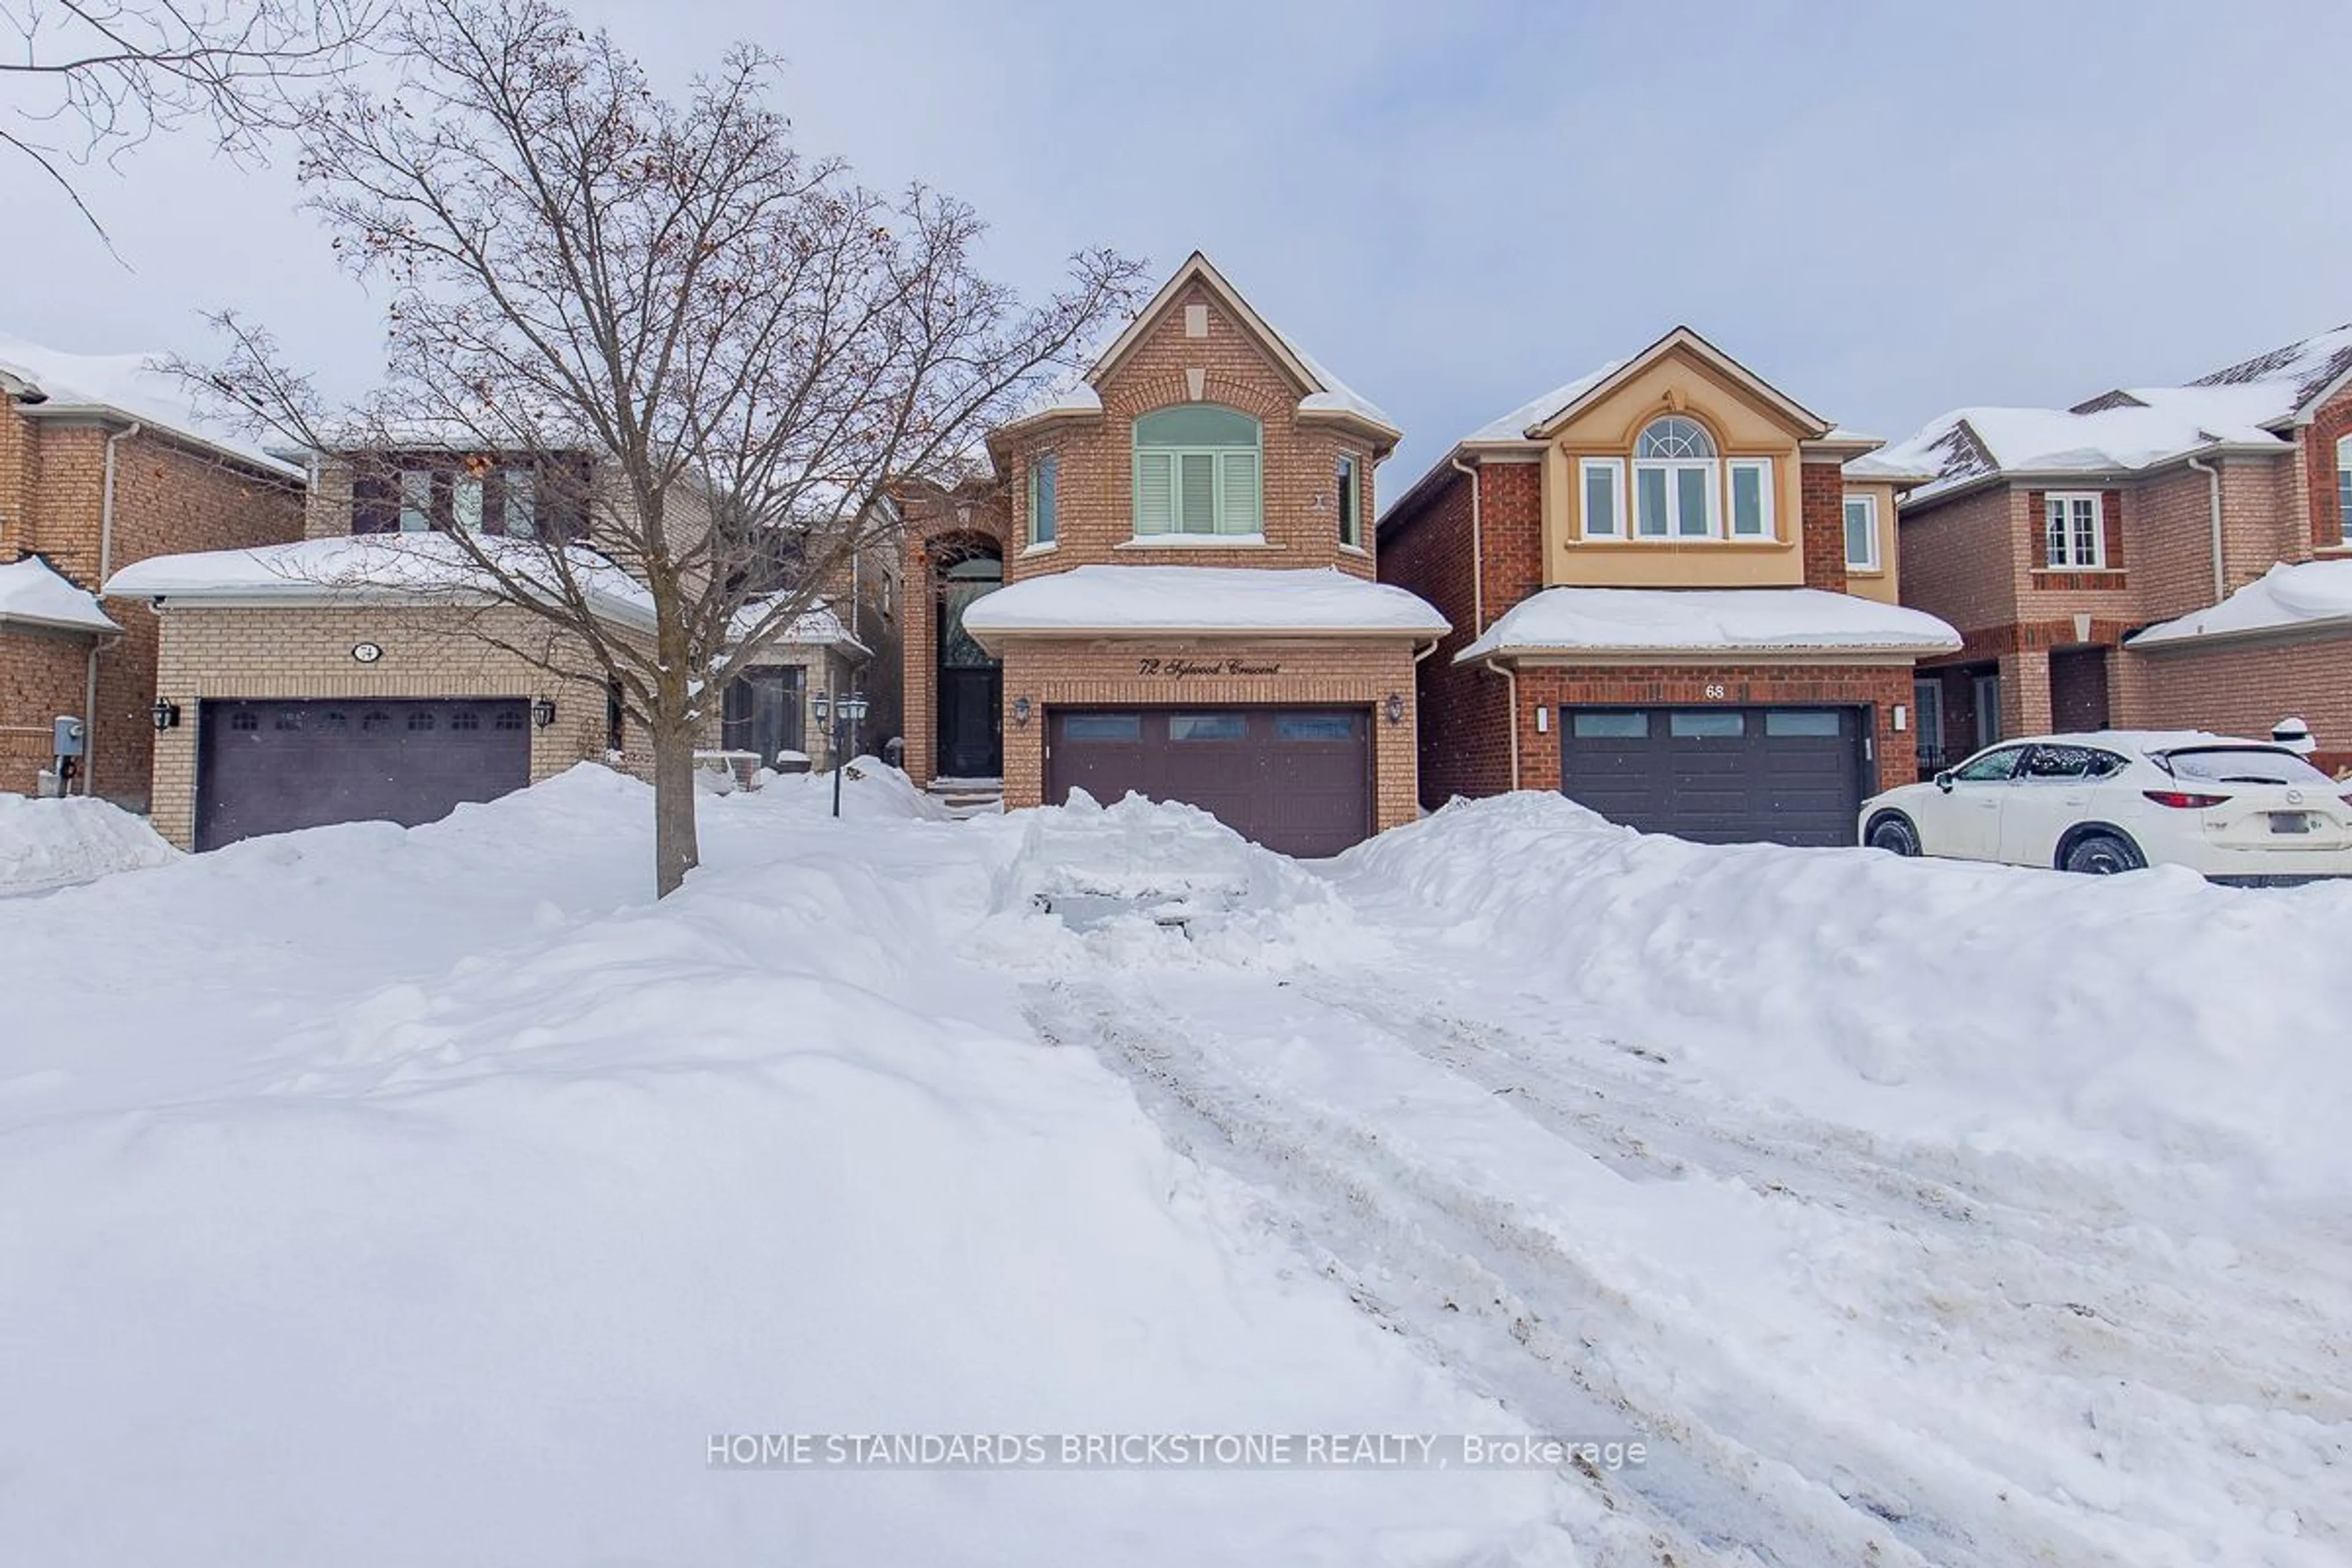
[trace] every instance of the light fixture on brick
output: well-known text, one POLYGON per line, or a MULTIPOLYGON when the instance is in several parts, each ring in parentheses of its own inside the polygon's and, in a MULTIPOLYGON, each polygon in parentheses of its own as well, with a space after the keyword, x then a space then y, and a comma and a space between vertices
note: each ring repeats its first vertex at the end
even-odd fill
POLYGON ((178 726, 180 716, 180 710, 177 704, 159 696, 150 711, 154 728, 158 732, 167 731, 178 726))
POLYGON ((1023 696, 1015 699, 1012 706, 1012 714, 1016 725, 1025 725, 1029 721, 1034 711, 1031 700, 1028 697, 1023 696))
POLYGON ((541 696, 533 701, 531 710, 534 724, 541 729, 552 727, 556 717, 556 705, 552 699, 541 696))
POLYGON ((1384 710, 1388 721, 1392 723, 1401 723, 1405 716, 1405 700, 1400 693, 1391 692, 1385 700, 1384 710))

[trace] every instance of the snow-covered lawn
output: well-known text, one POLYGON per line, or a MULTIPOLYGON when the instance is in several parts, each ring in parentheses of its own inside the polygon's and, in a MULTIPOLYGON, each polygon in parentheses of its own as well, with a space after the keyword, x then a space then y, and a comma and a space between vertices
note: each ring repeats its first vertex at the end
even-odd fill
POLYGON ((1122 806, 928 821, 897 775, 871 769, 834 824, 822 779, 703 801, 706 865, 675 900, 649 904, 644 791, 590 767, 431 827, 317 829, 0 906, 0 1563, 2338 1563, 2352 1554, 2352 1144, 2346 1142, 2352 889, 2229 892, 2163 871, 2108 882, 1835 852, 1700 848, 1620 833, 1551 798, 1458 806, 1321 868, 1264 855, 1186 809, 1122 806), (1508 1433, 1643 1440, 1646 1465, 1510 1470, 740 1471, 706 1464, 719 1433, 1508 1433))
POLYGON ((0 898, 36 892, 118 871, 163 865, 178 857, 142 818, 100 800, 74 796, 49 800, 0 792, 0 898))

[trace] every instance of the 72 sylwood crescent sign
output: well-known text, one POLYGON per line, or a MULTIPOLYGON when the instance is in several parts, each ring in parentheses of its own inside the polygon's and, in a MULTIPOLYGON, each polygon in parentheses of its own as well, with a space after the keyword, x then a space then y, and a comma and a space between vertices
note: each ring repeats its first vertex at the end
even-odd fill
POLYGON ((1192 678, 1275 676, 1281 673, 1282 666, 1279 662, 1254 661, 1236 658, 1143 658, 1139 659, 1138 677, 1181 679, 1192 678))

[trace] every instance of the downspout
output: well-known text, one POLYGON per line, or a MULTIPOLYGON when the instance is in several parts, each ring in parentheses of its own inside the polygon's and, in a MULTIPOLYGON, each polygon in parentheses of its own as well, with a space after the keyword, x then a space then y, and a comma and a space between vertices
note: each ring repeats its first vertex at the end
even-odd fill
POLYGON ((2226 596, 2226 578, 2224 560, 2221 478, 2218 468, 2192 456, 2188 460, 2188 467, 2206 475, 2209 479, 2210 500, 2210 543, 2214 604, 2219 605, 2226 596))
POLYGON ((1486 628, 1483 612, 1483 578, 1484 571, 1479 489, 1475 465, 1465 464, 1457 454, 1449 458, 1450 466, 1467 478, 1470 484, 1471 556, 1474 596, 1472 638, 1482 637, 1486 628))
POLYGON ((1501 676, 1506 682, 1507 701, 1509 709, 1508 748, 1510 788, 1514 793, 1521 787, 1520 777, 1519 710, 1517 700, 1516 673, 1513 668, 1496 664, 1496 656, 1491 656, 1480 666, 1488 672, 1501 676))
MULTIPOLYGON (((104 446, 100 548, 97 578, 100 594, 111 573, 112 533, 114 522, 118 443, 142 431, 143 422, 134 420, 124 428, 108 436, 104 446)), ((83 717, 82 795, 94 795, 98 730, 96 715, 100 655, 103 640, 94 640, 86 660, 85 709, 83 717)))

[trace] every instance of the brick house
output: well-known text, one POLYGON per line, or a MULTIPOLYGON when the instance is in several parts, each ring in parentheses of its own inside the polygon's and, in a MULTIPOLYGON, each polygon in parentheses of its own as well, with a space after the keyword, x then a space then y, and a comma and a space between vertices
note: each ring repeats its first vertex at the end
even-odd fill
MULTIPOLYGON (((314 456, 300 540, 277 546, 157 557, 116 573, 105 588, 122 617, 152 619, 161 627, 157 690, 174 721, 155 735, 152 816, 159 834, 182 847, 209 848, 258 834, 349 820, 428 821, 594 759, 649 777, 650 748, 623 716, 585 640, 519 606, 494 604, 465 585, 477 570, 446 535, 460 528, 505 551, 510 568, 583 606, 617 640, 648 647, 655 629, 651 595, 607 555, 592 519, 601 513, 599 466, 586 454, 513 457, 424 444, 404 449, 314 456)), ((707 744, 757 753, 767 765, 829 764, 824 741, 805 720, 812 691, 845 688, 867 654, 828 606, 812 610, 725 691, 710 720, 707 744)))
POLYGON ((1907 782, 1914 767, 1909 714, 1914 659, 1958 646, 1949 627, 1901 605, 1895 503, 1916 476, 1874 455, 1878 444, 1813 415, 1685 327, 1552 392, 1464 437, 1380 519, 1380 576, 1435 604, 1454 628, 1420 668, 1422 797, 1426 804, 1519 789, 1559 790, 1621 822, 1702 839, 1852 843, 1856 805, 1881 783, 1907 782))
POLYGON ((268 544, 300 536, 302 472, 211 426, 190 408, 181 384, 154 355, 79 356, 0 336, 0 791, 33 793, 52 767, 54 720, 70 716, 83 721, 86 753, 69 787, 142 809, 149 799, 159 630, 151 618, 109 616, 96 594, 113 569, 163 553, 268 544))
POLYGON ((1399 437, 1385 417, 1261 318, 1204 257, 1195 253, 1079 377, 990 435, 990 479, 904 497, 905 583, 929 611, 907 616, 902 659, 908 771, 922 784, 993 790, 1013 808, 1064 800, 1076 788, 1108 801, 1133 792, 1200 805, 1250 837, 1295 854, 1328 854, 1414 815, 1414 662, 1446 626, 1426 603, 1377 582, 1370 526, 1373 471, 1399 437))
POLYGON ((1943 416, 1885 456, 1930 476, 1902 502, 1903 599, 1959 627, 1963 647, 1923 665, 1919 692, 1923 763, 1931 768, 2007 735, 2104 728, 2200 728, 2261 737, 2288 715, 2308 721, 2330 766, 2352 764, 2352 328, 2340 328, 2174 386, 2111 390, 2065 409, 1968 407, 1943 416))

